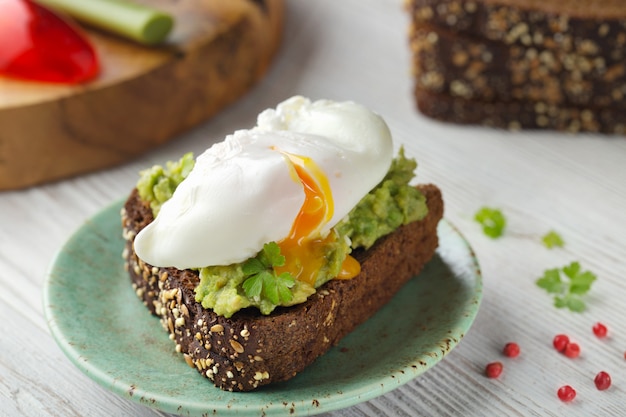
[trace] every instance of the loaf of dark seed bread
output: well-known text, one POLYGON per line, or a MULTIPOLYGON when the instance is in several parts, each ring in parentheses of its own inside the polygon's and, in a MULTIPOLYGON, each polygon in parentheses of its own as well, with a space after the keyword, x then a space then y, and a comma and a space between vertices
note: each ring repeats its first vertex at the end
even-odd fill
POLYGON ((616 0, 405 0, 405 6, 411 16, 409 34, 413 58, 417 107, 424 115, 446 122, 483 125, 511 129, 548 129, 571 132, 594 132, 623 135, 625 128, 621 116, 626 108, 626 48, 626 1, 616 0))
POLYGON ((415 95, 419 111, 426 116, 445 122, 464 124, 473 124, 512 130, 529 129, 549 129, 572 133, 587 132, 622 135, 626 133, 626 121, 624 117, 624 110, 616 109, 611 107, 601 108, 584 108, 572 106, 560 106, 543 102, 515 101, 506 102, 469 100, 461 97, 454 97, 448 94, 439 94, 416 88, 415 95))
POLYGON ((590 57, 610 57, 616 61, 624 57, 626 42, 626 3, 622 0, 405 0, 405 6, 411 16, 412 21, 419 25, 424 24, 434 25, 477 38, 498 41, 508 45, 515 44, 574 53, 590 57))
POLYGON ((481 101, 528 101, 565 106, 608 107, 626 109, 626 61, 622 58, 614 61, 611 57, 597 58, 559 50, 543 50, 532 46, 512 45, 460 35, 445 28, 421 25, 411 27, 410 39, 416 88, 430 92, 481 101))
POLYGON ((389 301, 411 277, 417 275, 433 255, 438 245, 437 225, 443 214, 443 203, 440 190, 435 185, 418 186, 427 199, 428 214, 424 219, 402 226, 393 233, 382 238, 368 251, 355 251, 351 254, 361 263, 361 273, 351 280, 331 280, 318 289, 305 303, 286 308, 277 308, 271 315, 263 316, 255 309, 240 310, 230 318, 219 316, 195 302, 194 288, 200 280, 196 271, 153 267, 138 259, 133 250, 133 240, 137 233, 154 219, 149 205, 140 199, 136 190, 132 192, 122 210, 122 224, 126 241, 125 253, 126 265, 136 293, 152 313, 160 317, 163 325, 175 342, 176 350, 181 353, 188 365, 195 368, 221 389, 232 391, 249 391, 261 386, 290 379, 301 371, 389 301))

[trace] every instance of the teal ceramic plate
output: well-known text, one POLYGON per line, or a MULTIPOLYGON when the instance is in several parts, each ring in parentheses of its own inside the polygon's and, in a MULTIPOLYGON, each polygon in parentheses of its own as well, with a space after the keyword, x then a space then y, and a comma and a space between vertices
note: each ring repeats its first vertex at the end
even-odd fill
POLYGON ((69 359, 87 375, 105 387, 128 399, 167 412, 191 416, 212 415, 254 415, 277 416, 310 415, 350 406, 383 394, 413 379, 437 363, 458 344, 473 322, 481 301, 482 285, 478 263, 471 249, 456 229, 444 220, 439 224, 440 247, 436 255, 420 275, 411 280, 393 300, 373 317, 348 336, 337 346, 292 380, 248 393, 228 393, 216 388, 185 363, 157 319, 151 316, 132 290, 121 256, 123 245, 119 215, 121 203, 116 203, 95 216, 77 231, 61 250, 51 266, 44 289, 44 308, 52 334, 69 359))

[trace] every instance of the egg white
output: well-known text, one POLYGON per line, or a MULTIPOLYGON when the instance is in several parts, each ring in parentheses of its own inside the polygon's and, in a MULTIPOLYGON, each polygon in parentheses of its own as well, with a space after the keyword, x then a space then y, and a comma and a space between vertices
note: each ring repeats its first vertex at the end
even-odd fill
POLYGON ((154 266, 171 266, 182 269, 241 262, 255 255, 269 241, 279 241, 288 235, 304 201, 305 196, 302 185, 294 173, 284 152, 311 158, 325 174, 331 189, 335 212, 319 233, 324 233, 345 217, 364 195, 383 179, 391 163, 393 147, 389 130, 382 118, 354 102, 310 101, 304 97, 296 96, 260 114, 256 128, 237 131, 222 142, 214 145, 198 157, 195 166, 186 179, 178 186, 171 199, 164 203, 156 219, 140 232, 135 239, 135 251, 142 260, 154 266))

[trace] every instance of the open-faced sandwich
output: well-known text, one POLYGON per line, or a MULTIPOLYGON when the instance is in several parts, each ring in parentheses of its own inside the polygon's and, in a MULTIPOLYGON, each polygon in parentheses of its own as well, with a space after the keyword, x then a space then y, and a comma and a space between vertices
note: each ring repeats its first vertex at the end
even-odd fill
POLYGON ((417 162, 405 157, 401 148, 395 157, 390 131, 381 117, 353 102, 314 101, 295 96, 260 114, 255 128, 237 131, 204 152, 195 161, 190 153, 164 167, 156 166, 144 171, 122 210, 126 265, 137 294, 152 313, 158 316, 185 361, 223 390, 248 391, 264 385, 292 378, 387 303, 393 295, 431 259, 438 244, 436 227, 444 212, 440 190, 435 185, 411 185, 417 162))

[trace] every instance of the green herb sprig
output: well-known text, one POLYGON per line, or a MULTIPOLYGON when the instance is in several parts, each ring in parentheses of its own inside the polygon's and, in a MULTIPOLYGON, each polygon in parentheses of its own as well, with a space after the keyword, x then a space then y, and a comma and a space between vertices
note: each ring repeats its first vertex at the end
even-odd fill
POLYGON ((558 268, 546 270, 541 278, 537 279, 536 284, 539 287, 554 295, 554 305, 558 308, 567 308, 574 312, 580 312, 584 311, 586 307, 584 302, 581 297, 589 291, 593 282, 597 279, 596 275, 589 271, 582 271, 579 262, 573 262, 568 265, 560 269, 558 268), (562 279, 562 273, 567 280, 562 279))
POLYGON ((483 207, 475 213, 474 220, 481 224, 484 234, 494 239, 500 237, 504 232, 506 225, 506 219, 501 210, 488 207, 483 207))
POLYGON ((262 251, 254 258, 247 260, 242 267, 243 274, 248 277, 242 284, 244 291, 249 298, 264 298, 276 305, 290 302, 293 298, 293 294, 291 288, 295 285, 295 281, 292 275, 286 271, 277 276, 272 267, 285 265, 285 258, 280 252, 279 246, 275 242, 265 243, 262 251))
POLYGON ((545 246, 549 249, 551 249, 555 247, 563 247, 565 243, 560 235, 556 232, 552 230, 551 230, 542 237, 542 241, 544 245, 545 246))

